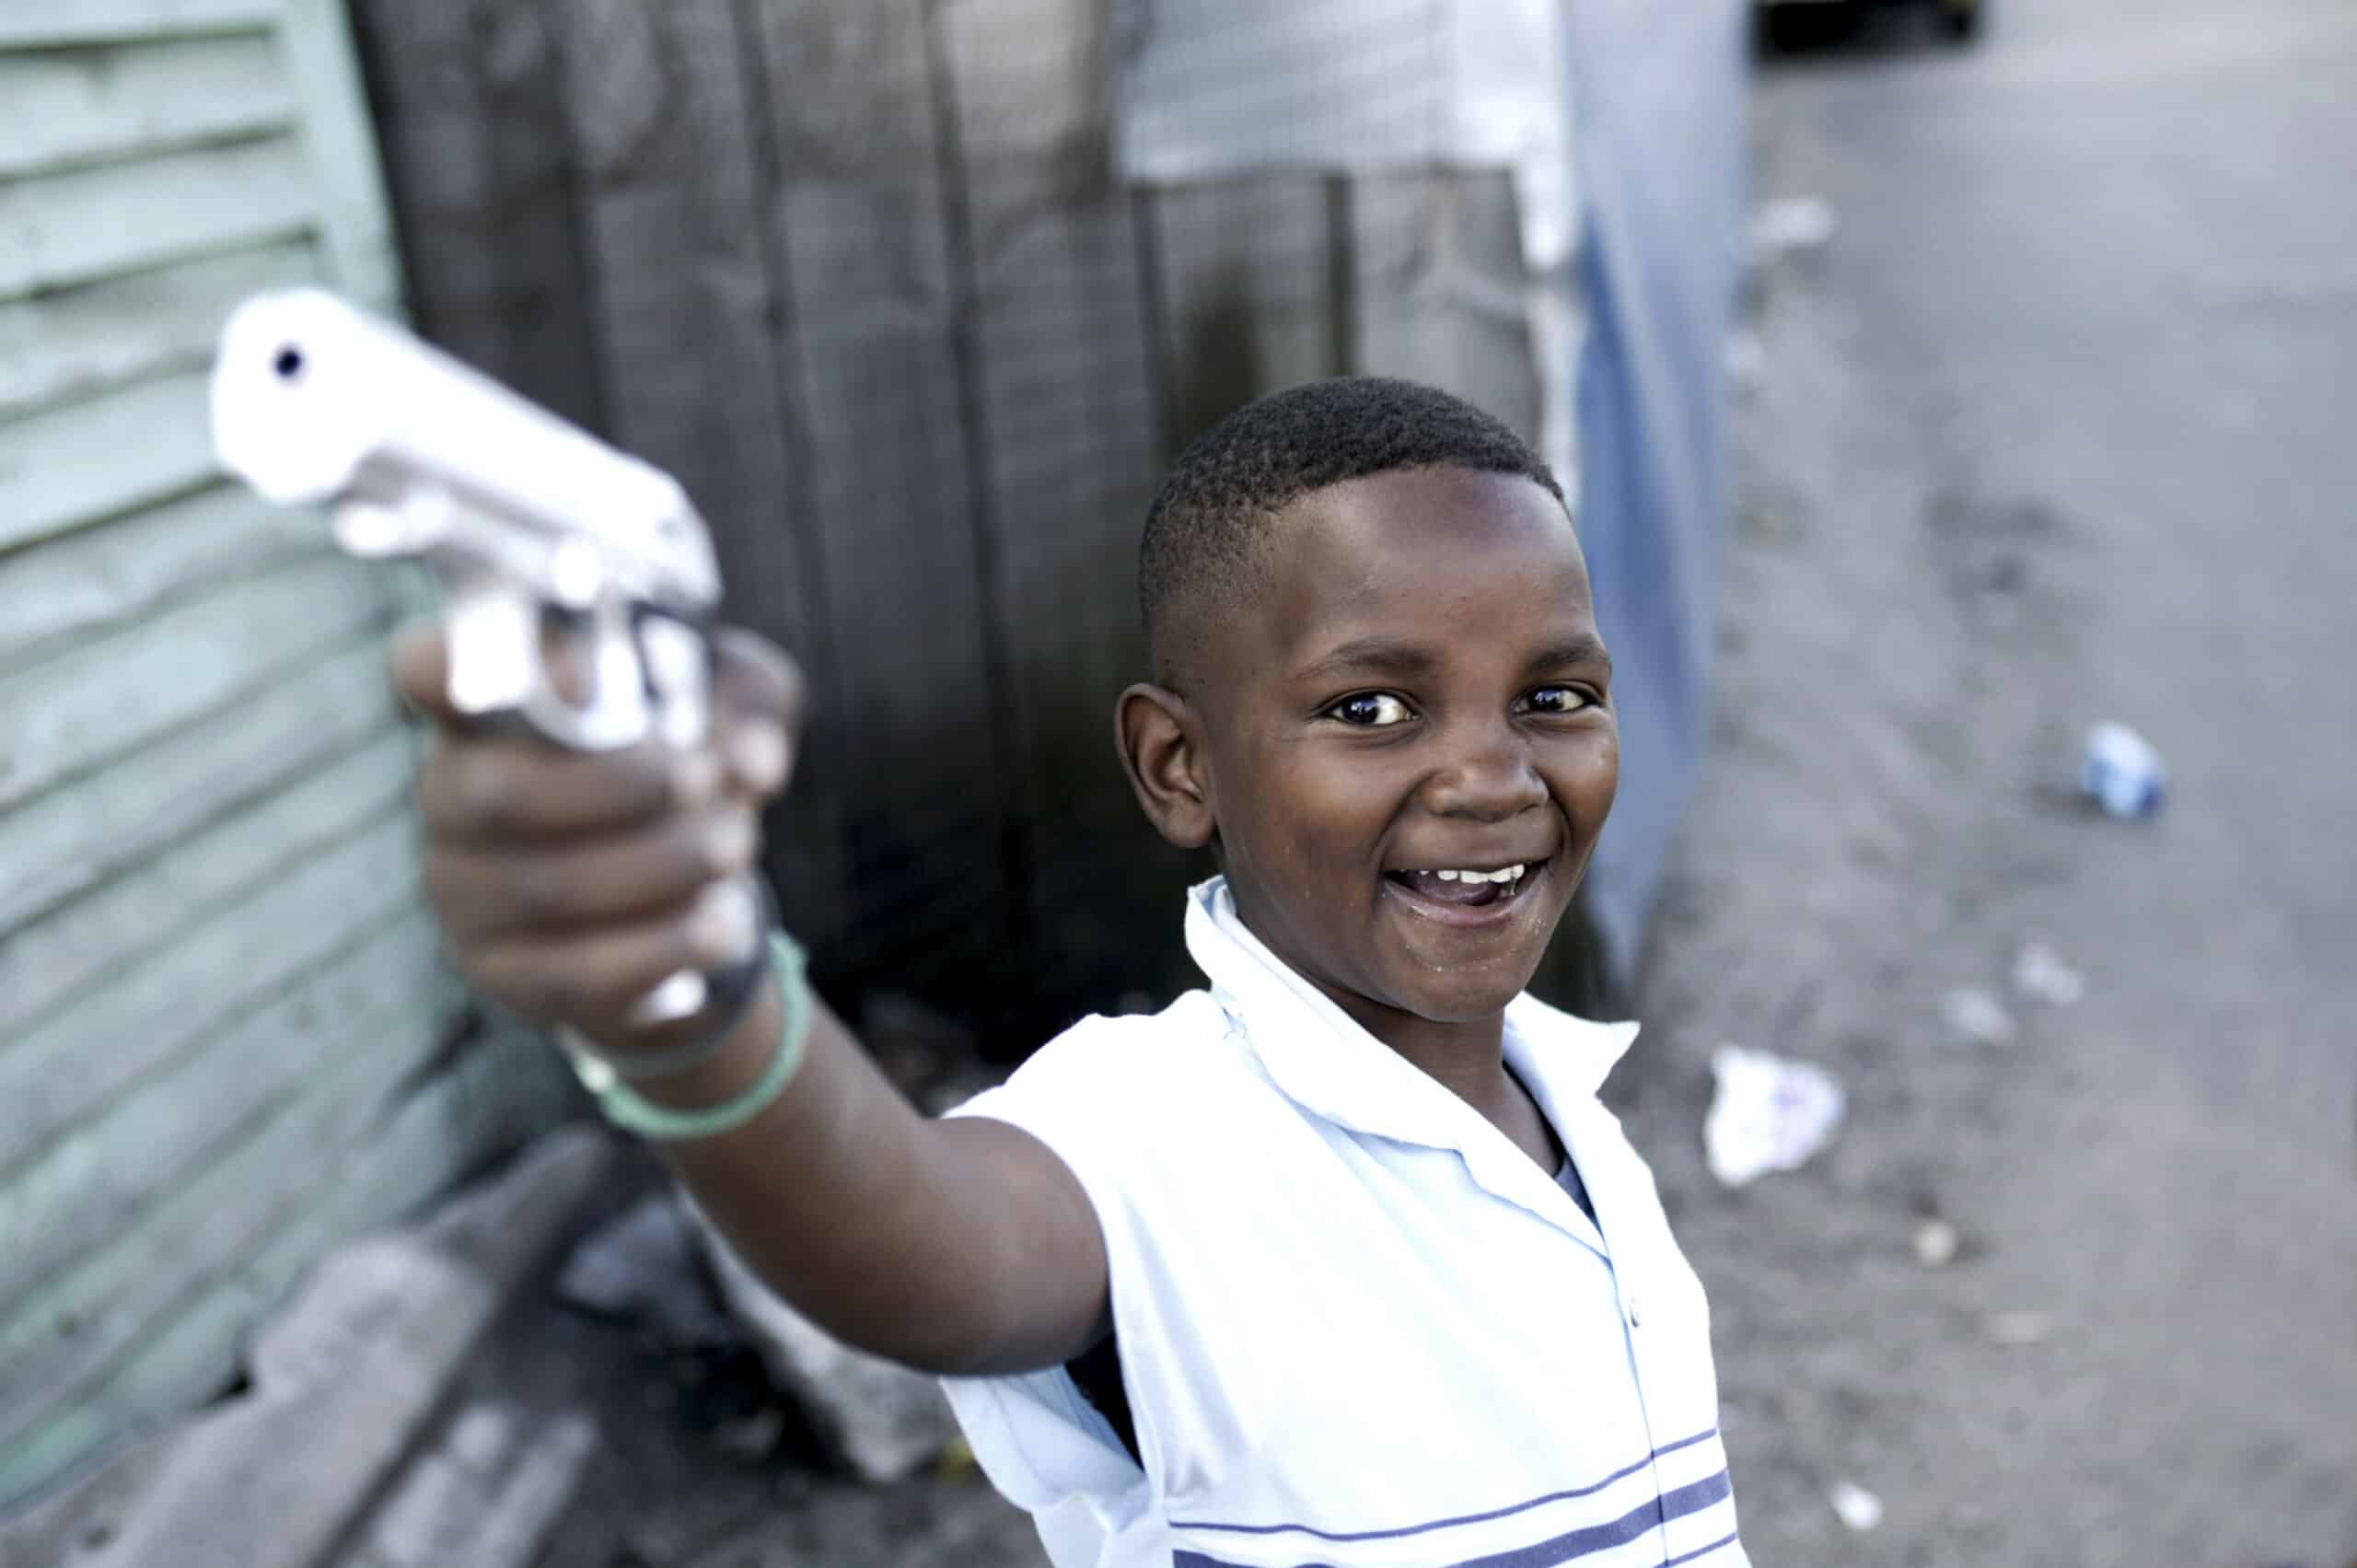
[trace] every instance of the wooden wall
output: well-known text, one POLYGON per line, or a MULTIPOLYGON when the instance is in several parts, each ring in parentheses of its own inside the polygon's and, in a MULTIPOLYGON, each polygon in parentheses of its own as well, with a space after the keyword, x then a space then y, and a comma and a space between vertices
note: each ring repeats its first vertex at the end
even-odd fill
POLYGON ((735 617, 779 638, 813 671, 820 710, 792 800, 772 820, 772 877, 838 1000, 899 989, 986 1028, 994 1052, 1014 1055, 1081 1012, 1192 984, 1176 919, 1188 865, 1147 831, 1117 772, 1110 743, 1112 701, 1144 665, 1134 610, 1134 541, 1159 469, 1188 436, 1255 394, 1302 379, 1358 370, 1407 374, 1455 388, 1533 433, 1538 396, 1523 323, 1512 192, 1504 173, 1301 174, 1144 192, 1110 169, 1104 5, 1076 0, 354 0, 418 321, 456 351, 679 473, 716 528, 735 617))
POLYGON ((323 1247, 407 1209, 563 1109, 544 1051, 450 1049, 461 1005, 419 904, 407 789, 413 754, 387 691, 380 646, 395 604, 384 578, 329 550, 323 519, 271 511, 224 482, 212 459, 203 392, 211 345, 228 304, 250 289, 318 279, 392 308, 399 281, 368 121, 341 6, 329 0, 14 0, 0 8, 0 1506, 125 1434, 198 1401, 234 1376, 241 1334, 323 1247))

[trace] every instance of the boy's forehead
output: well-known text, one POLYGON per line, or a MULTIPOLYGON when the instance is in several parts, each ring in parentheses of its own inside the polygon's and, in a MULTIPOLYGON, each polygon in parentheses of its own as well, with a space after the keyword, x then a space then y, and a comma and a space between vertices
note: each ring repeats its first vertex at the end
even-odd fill
POLYGON ((1590 606, 1586 574, 1574 532, 1560 502, 1543 487, 1518 475, 1431 467, 1347 481, 1301 496, 1271 520, 1264 584, 1253 620, 1261 645, 1289 646, 1327 634, 1333 621, 1395 614, 1405 605, 1433 605, 1520 587, 1585 617, 1590 606))

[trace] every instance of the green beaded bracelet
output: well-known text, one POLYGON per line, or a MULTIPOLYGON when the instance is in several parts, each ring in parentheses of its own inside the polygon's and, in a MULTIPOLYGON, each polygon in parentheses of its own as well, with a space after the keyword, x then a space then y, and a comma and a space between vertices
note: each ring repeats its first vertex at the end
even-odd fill
POLYGON ((630 1132, 657 1142, 691 1141, 719 1135, 746 1125, 776 1099, 795 1074, 806 1054, 811 1007, 806 974, 807 957, 803 949, 783 932, 772 931, 770 951, 779 981, 783 1016, 780 1045, 761 1077, 735 1098, 710 1107, 687 1111, 657 1104, 634 1092, 608 1062, 579 1050, 569 1051, 576 1075, 610 1121, 630 1132))

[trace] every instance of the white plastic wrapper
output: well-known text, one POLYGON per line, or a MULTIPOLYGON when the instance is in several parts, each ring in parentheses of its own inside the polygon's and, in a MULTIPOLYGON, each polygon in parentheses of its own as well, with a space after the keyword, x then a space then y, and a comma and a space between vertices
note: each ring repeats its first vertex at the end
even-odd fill
POLYGON ((1704 1130, 1706 1160, 1713 1174, 1724 1186, 1739 1189, 1767 1173, 1797 1169, 1829 1143, 1846 1112, 1846 1095, 1839 1080, 1823 1067, 1729 1044, 1719 1049, 1713 1057, 1716 1088, 1704 1130))
POLYGON ((1833 1486, 1829 1494, 1829 1502, 1842 1524, 1852 1532, 1864 1533, 1877 1528, 1884 1518, 1884 1504, 1876 1494, 1862 1486, 1847 1481, 1833 1486))

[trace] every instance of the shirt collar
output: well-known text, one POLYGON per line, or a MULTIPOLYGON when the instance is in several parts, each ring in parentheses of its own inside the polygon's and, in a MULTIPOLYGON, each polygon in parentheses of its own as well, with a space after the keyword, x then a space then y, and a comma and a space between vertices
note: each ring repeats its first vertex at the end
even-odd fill
MULTIPOLYGON (((1214 877, 1190 889, 1184 927, 1189 948, 1224 1009, 1237 1024, 1277 1086, 1295 1103, 1361 1133, 1458 1150, 1479 1171, 1504 1136, 1460 1098, 1369 1034, 1321 992, 1268 949, 1239 918, 1224 877, 1214 877)), ((1575 1018, 1524 993, 1506 1007, 1504 1058, 1558 1130, 1568 1136, 1573 1107, 1592 1098, 1639 1032, 1636 1023, 1600 1024, 1575 1018)))

